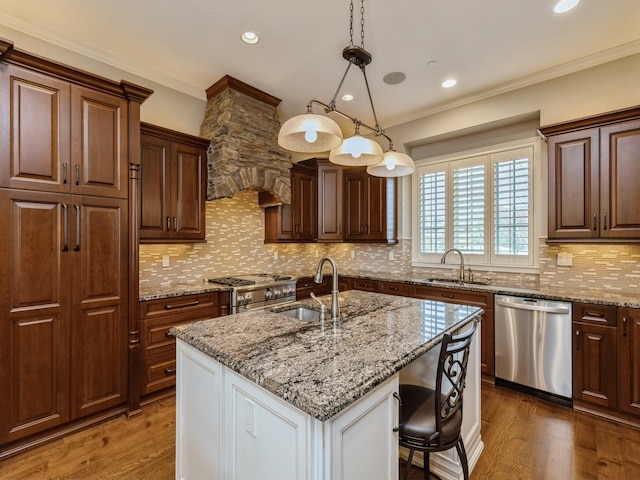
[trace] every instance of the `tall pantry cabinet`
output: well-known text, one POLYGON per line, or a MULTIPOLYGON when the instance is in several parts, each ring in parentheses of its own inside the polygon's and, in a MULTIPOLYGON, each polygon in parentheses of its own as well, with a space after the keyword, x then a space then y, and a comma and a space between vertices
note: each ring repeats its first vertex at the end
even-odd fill
POLYGON ((125 82, 115 83, 14 49, 12 44, 0 40, 0 184, 0 215, 4 224, 0 232, 0 338, 4 339, 0 355, 0 455, 25 441, 36 441, 44 432, 48 435, 70 424, 77 425, 105 411, 124 410, 127 401, 129 325, 130 211, 129 199, 130 150, 137 139, 139 151, 139 127, 139 104, 152 92, 125 82))

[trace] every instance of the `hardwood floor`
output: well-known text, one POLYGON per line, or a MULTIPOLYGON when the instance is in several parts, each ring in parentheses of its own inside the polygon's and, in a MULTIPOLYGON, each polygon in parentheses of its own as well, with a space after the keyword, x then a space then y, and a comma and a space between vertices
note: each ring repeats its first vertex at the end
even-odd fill
MULTIPOLYGON (((600 419, 506 389, 482 385, 482 432, 485 448, 471 476, 471 480, 636 480, 640 478, 640 430, 600 419)), ((0 462, 0 479, 5 480, 76 480, 129 479, 170 480, 174 478, 175 432, 175 400, 170 398, 144 408, 143 414, 131 419, 119 418, 0 462)), ((411 472, 410 480, 422 480, 422 469, 414 468, 411 472)))

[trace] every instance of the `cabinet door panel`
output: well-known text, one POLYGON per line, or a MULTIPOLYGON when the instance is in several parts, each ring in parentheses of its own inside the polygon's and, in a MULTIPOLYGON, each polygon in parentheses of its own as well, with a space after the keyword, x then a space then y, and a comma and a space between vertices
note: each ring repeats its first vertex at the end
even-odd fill
POLYGON ((295 220, 297 225, 296 230, 296 238, 300 240, 312 240, 315 238, 316 222, 316 176, 312 174, 303 172, 299 172, 295 174, 295 180, 292 175, 292 183, 295 182, 292 193, 298 201, 298 207, 294 215, 295 220))
POLYGON ((12 441, 63 423, 69 419, 69 397, 68 393, 69 371, 69 286, 68 282, 69 252, 64 252, 64 216, 62 203, 70 197, 65 195, 20 191, 0 190, 0 215, 6 222, 0 233, 0 256, 7 260, 0 263, 0 337, 5 340, 0 351, 0 392, 0 441, 12 441))
POLYGON ((610 408, 617 408, 618 404, 617 363, 617 345, 616 328, 575 323, 573 324, 574 350, 573 394, 574 399, 610 408))
POLYGON ((365 187, 365 181, 363 176, 357 172, 346 170, 344 171, 345 201, 344 209, 345 229, 345 240, 357 240, 363 238, 366 232, 365 227, 366 220, 365 187))
POLYGON ((0 186, 24 189, 57 192, 68 192, 71 188, 67 178, 70 167, 69 132, 69 122, 68 118, 70 95, 70 85, 65 82, 29 71, 9 64, 0 73, 0 103, 5 106, 0 113, 0 186))
POLYGON ((599 128, 595 128, 556 136, 549 138, 549 238, 590 238, 599 236, 598 214, 599 210, 599 128))
POLYGON ((169 227, 171 223, 169 207, 170 197, 169 181, 168 177, 170 156, 170 142, 156 137, 141 135, 140 197, 140 223, 139 230, 140 238, 165 238, 169 236, 169 227))
POLYGON ((383 240, 387 238, 386 225, 387 204, 386 199, 386 188, 387 178, 381 177, 374 177, 367 174, 366 181, 368 186, 367 191, 366 204, 368 207, 368 215, 366 231, 367 237, 372 240, 376 239, 383 240))
POLYGON ((126 198, 128 193, 127 136, 127 104, 124 99, 78 86, 72 86, 71 95, 71 145, 73 154, 72 159, 73 168, 70 173, 72 184, 72 192, 79 194, 126 198))
POLYGON ((612 125, 601 129, 601 237, 617 238, 632 237, 640 237, 640 171, 640 120, 636 120, 612 125))
POLYGON ((318 224, 318 241, 338 241, 342 240, 342 194, 342 167, 332 164, 318 164, 318 215, 319 219, 318 224))
POLYGON ((206 169, 205 163, 206 159, 204 151, 192 146, 173 143, 172 149, 172 197, 175 210, 172 213, 174 234, 181 238, 204 238, 205 207, 204 202, 205 175, 206 169))
POLYGON ((73 366, 72 388, 75 393, 72 410, 76 416, 87 415, 122 403, 126 400, 128 264, 126 247, 127 229, 127 201, 94 197, 83 197, 80 207, 80 222, 74 217, 75 226, 79 225, 79 236, 74 238, 74 243, 79 248, 73 252, 72 306, 72 350, 73 366))
POLYGON ((619 363, 620 401, 620 409, 624 412, 640 415, 640 309, 620 309, 621 324, 619 329, 620 365, 619 363))

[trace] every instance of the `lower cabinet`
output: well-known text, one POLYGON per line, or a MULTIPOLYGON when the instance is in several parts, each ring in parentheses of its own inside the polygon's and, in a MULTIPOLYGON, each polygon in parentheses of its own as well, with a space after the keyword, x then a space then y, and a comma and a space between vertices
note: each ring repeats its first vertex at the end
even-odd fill
POLYGON ((590 304, 574 303, 572 309, 573 320, 572 325, 573 337, 573 397, 575 405, 579 407, 584 403, 617 410, 618 404, 617 345, 618 335, 616 307, 590 304))
POLYGON ((393 428, 397 425, 397 402, 398 380, 396 375, 332 418, 323 422, 305 413, 220 364, 182 341, 178 341, 177 354, 179 375, 176 390, 177 429, 176 444, 176 478, 190 479, 203 478, 231 480, 253 478, 268 480, 292 479, 343 480, 358 478, 397 478, 398 440, 393 428))
POLYGON ((622 308, 618 309, 619 328, 618 336, 619 344, 619 376, 620 390, 619 406, 621 411, 630 414, 637 415, 640 419, 640 309, 622 308))
POLYGON ((300 278, 297 282, 296 289, 296 299, 299 300, 310 298, 310 294, 313 293, 317 296, 331 294, 333 277, 329 275, 324 275, 322 283, 315 283, 313 277, 300 278))
POLYGON ((140 360, 141 382, 141 389, 142 395, 148 395, 174 386, 176 374, 175 338, 168 333, 173 326, 216 317, 228 313, 228 292, 210 292, 205 293, 143 301, 139 305, 140 331, 140 340, 142 355, 140 360))
POLYGON ((494 308, 494 297, 493 293, 432 287, 430 286, 416 285, 415 290, 414 297, 459 304, 473 305, 483 308, 484 312, 481 318, 481 370, 484 380, 491 381, 495 374, 494 308))

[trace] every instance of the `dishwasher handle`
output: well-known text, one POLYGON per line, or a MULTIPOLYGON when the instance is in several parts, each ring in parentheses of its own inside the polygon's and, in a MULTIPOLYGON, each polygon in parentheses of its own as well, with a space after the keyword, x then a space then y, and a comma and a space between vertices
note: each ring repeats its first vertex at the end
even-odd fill
MULTIPOLYGON (((558 306, 552 306, 540 305, 536 303, 527 303, 523 300, 507 299, 503 297, 499 298, 497 297, 495 301, 497 305, 508 308, 523 310, 536 311, 557 314, 570 314, 570 307, 562 305, 558 306)), ((534 300, 527 300, 530 302, 537 302, 534 300)))

